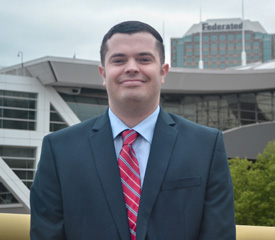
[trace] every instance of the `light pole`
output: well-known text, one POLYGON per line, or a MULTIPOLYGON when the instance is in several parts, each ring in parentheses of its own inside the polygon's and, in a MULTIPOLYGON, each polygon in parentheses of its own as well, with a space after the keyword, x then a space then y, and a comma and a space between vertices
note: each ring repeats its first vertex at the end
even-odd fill
POLYGON ((242 0, 242 52, 241 54, 242 66, 245 66, 246 64, 246 59, 245 44, 245 36, 244 21, 244 0, 242 0))
POLYGON ((200 56, 199 65, 199 69, 203 69, 204 68, 202 52, 202 41, 203 43, 202 36, 202 11, 200 7, 200 56))
POLYGON ((19 51, 17 56, 20 57, 21 55, 21 67, 23 70, 23 52, 21 51, 19 51))

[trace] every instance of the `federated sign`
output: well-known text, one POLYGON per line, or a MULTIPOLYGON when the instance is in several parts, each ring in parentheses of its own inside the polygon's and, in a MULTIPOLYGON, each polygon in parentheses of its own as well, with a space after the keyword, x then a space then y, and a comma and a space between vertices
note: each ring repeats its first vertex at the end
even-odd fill
POLYGON ((242 23, 238 24, 234 23, 224 24, 219 24, 215 23, 211 25, 212 24, 206 23, 202 23, 202 31, 206 32, 219 31, 235 31, 242 30, 243 25, 242 23))

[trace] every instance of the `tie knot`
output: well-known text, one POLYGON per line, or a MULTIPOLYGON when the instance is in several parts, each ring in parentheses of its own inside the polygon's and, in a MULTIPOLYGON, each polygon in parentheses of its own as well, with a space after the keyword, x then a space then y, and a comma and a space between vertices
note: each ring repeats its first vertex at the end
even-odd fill
POLYGON ((138 135, 138 133, 136 131, 132 130, 126 130, 122 132, 123 145, 129 145, 133 146, 132 145, 136 139, 138 135))

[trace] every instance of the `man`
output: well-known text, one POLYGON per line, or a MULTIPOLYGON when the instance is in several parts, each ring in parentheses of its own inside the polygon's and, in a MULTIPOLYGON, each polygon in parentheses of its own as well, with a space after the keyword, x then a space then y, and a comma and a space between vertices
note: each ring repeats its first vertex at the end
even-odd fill
POLYGON ((31 192, 31 240, 56 239, 74 240, 78 239, 135 240, 235 240, 235 228, 232 184, 222 134, 217 130, 197 125, 180 117, 166 112, 159 107, 160 89, 169 68, 164 62, 164 50, 162 38, 157 31, 145 23, 132 21, 121 23, 113 27, 104 37, 101 48, 101 64, 99 70, 107 90, 109 101, 109 109, 102 115, 66 129, 48 135, 44 138, 41 158, 31 192))

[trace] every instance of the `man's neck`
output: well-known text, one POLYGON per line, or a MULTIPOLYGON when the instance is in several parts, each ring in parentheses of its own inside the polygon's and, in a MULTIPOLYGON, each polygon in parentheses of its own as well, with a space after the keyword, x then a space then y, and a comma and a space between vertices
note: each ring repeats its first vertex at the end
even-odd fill
POLYGON ((110 108, 115 115, 126 125, 130 128, 132 128, 134 127, 149 116, 157 109, 158 105, 153 108, 147 109, 149 108, 144 109, 138 108, 132 108, 124 109, 120 108, 116 109, 116 108, 110 105, 110 108))

